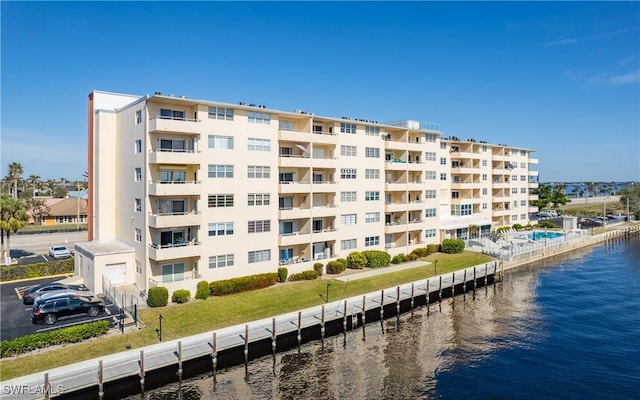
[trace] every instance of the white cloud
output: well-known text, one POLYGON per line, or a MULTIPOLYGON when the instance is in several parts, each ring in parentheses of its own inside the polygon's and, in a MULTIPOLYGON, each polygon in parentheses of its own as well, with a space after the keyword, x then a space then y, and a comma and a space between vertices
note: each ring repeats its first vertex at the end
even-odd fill
POLYGON ((598 86, 602 85, 609 86, 619 86, 623 85, 634 84, 640 82, 640 70, 634 70, 636 71, 606 73, 591 77, 586 82, 591 86, 598 86))

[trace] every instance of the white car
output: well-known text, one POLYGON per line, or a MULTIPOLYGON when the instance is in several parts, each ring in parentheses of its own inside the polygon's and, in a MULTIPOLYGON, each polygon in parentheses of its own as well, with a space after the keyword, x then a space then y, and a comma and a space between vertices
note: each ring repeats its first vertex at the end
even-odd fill
POLYGON ((49 254, 52 258, 57 259, 67 258, 71 257, 71 254, 68 248, 64 246, 51 246, 49 250, 49 254))

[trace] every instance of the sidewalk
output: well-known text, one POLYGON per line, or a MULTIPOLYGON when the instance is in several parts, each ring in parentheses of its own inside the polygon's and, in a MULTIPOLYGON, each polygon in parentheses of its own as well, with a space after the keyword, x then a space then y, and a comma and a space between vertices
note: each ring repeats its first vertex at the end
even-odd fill
POLYGON ((395 265, 391 264, 390 266, 373 269, 366 268, 364 269, 348 269, 346 270, 338 276, 326 275, 322 276, 328 279, 333 279, 344 282, 349 282, 347 281, 362 279, 403 270, 420 267, 433 264, 430 262, 417 260, 415 261, 410 261, 395 265))

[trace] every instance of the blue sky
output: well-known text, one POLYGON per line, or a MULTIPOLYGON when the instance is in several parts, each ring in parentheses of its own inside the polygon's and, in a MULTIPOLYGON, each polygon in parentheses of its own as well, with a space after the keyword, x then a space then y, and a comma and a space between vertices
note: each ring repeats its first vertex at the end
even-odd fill
POLYGON ((640 181, 640 3, 636 2, 353 2, 224 3, 220 2, 1 2, 1 150, 2 176, 13 160, 23 164, 25 177, 35 173, 43 178, 80 180, 86 168, 87 96, 93 89, 143 95, 158 91, 200 99, 263 104, 275 109, 291 111, 297 108, 325 116, 361 118, 379 121, 414 119, 439 123, 443 134, 535 149, 541 181, 640 181))

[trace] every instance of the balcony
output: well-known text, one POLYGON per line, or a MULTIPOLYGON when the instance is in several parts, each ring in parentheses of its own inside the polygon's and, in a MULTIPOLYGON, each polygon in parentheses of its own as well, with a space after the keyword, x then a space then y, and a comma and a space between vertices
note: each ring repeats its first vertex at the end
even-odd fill
POLYGON ((280 207, 278 213, 278 219, 292 219, 309 218, 311 217, 310 208, 308 207, 280 207))
POLYGON ((148 194, 151 196, 173 196, 196 195, 200 194, 201 188, 202 186, 200 181, 150 181, 148 185, 148 194))
POLYGON ((283 194, 306 193, 311 193, 311 184, 307 181, 301 181, 297 182, 291 181, 279 181, 279 193, 283 194))
POLYGON ((493 216, 499 217, 502 216, 507 216, 511 215, 512 211, 513 210, 507 209, 494 209, 492 212, 493 216))
POLYGON ((337 188, 336 182, 334 181, 313 181, 313 183, 312 188, 313 192, 336 192, 337 188))
POLYGON ((303 131, 287 130, 280 129, 278 132, 278 140, 282 141, 286 141, 301 142, 309 143, 311 139, 311 133, 303 131))
POLYGON ((492 156, 492 160, 497 161, 505 161, 509 162, 511 159, 511 157, 507 155, 497 154, 493 155, 492 156))
POLYGON ((385 182, 385 191, 406 191, 407 189, 407 183, 405 182, 391 181, 389 182, 385 182))
POLYGON ((461 190, 468 189, 478 189, 483 185, 479 182, 466 181, 462 182, 452 182, 451 185, 451 189, 457 189, 461 190))
POLYGON ((539 187, 539 183, 537 182, 529 182, 528 184, 528 188, 530 189, 534 189, 539 187))
POLYGON ((334 205, 330 205, 326 206, 314 206, 312 210, 313 217, 335 217, 337 213, 336 206, 334 205))
POLYGON ((385 234, 399 233, 403 233, 407 231, 407 224, 403 222, 397 221, 389 223, 385 223, 385 234))
POLYGON ((332 157, 320 157, 314 156, 312 160, 313 167, 318 168, 336 168, 337 160, 336 158, 332 157))
POLYGON ((287 246, 306 243, 311 243, 311 236, 310 232, 305 232, 300 231, 296 232, 279 234, 278 241, 278 246, 287 246))
POLYGON ((384 207, 385 212, 403 212, 407 210, 407 206, 406 202, 402 201, 397 201, 399 202, 395 202, 385 203, 385 209, 384 207))
POLYGON ((423 201, 413 201, 407 204, 406 205, 406 209, 409 210, 420 210, 424 208, 425 206, 425 202, 423 201))
POLYGON ((149 250, 149 258, 156 261, 194 257, 199 257, 201 249, 200 245, 193 242, 189 242, 176 244, 167 244, 163 245, 156 243, 151 244, 149 250))
POLYGON ((420 191, 420 192, 425 189, 425 182, 423 181, 417 180, 419 181, 410 181, 407 186, 407 189, 410 191, 420 191))
POLYGON ((529 158, 528 161, 529 164, 538 164, 539 162, 539 160, 535 158, 529 158))
POLYGON ((498 188, 507 189, 511 188, 511 184, 510 182, 498 181, 493 181, 492 186, 494 188, 498 188))
POLYGON ((406 171, 407 169, 407 162, 403 160, 397 159, 393 160, 387 160, 385 163, 385 169, 387 170, 391 170, 406 171))
POLYGON ((400 140, 384 139, 384 147, 385 149, 394 150, 407 150, 407 144, 406 140, 400 140))
POLYGON ((337 145, 338 141, 338 135, 331 133, 322 133, 314 132, 311 137, 313 143, 337 145))
POLYGON ((330 241, 335 240, 336 240, 336 235, 337 229, 333 228, 328 228, 324 229, 315 231, 312 232, 312 238, 314 242, 330 241))
POLYGON ((289 155, 280 155, 278 159, 278 167, 300 167, 307 168, 311 165, 309 156, 289 155))
POLYGON ((183 212, 181 213, 151 214, 149 216, 149 227, 154 228, 164 228, 180 226, 191 226, 200 225, 202 217, 200 212, 183 212))
POLYGON ((203 129, 202 124, 200 120, 181 118, 159 117, 149 119, 149 131, 153 133, 161 132, 166 133, 183 134, 187 134, 191 135, 196 134, 201 134, 203 129))
POLYGON ((150 150, 148 157, 148 162, 151 164, 200 164, 201 158, 201 151, 187 150, 181 151, 157 149, 158 150, 150 150))

